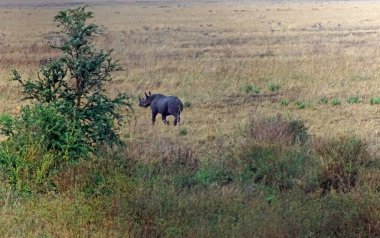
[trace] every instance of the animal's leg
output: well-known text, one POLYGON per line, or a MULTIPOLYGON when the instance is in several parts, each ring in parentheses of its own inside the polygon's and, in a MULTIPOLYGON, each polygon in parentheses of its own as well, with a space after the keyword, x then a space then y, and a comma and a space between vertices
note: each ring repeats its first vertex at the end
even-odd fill
POLYGON ((162 119, 165 124, 168 125, 170 124, 168 120, 167 122, 166 115, 162 115, 162 119))
POLYGON ((174 125, 175 127, 180 121, 180 114, 178 114, 175 116, 174 125))
POLYGON ((152 111, 152 123, 154 126, 156 118, 158 112, 156 111, 152 111))
POLYGON ((176 116, 175 114, 174 124, 176 127, 177 123, 178 125, 181 120, 181 112, 178 112, 176 116))

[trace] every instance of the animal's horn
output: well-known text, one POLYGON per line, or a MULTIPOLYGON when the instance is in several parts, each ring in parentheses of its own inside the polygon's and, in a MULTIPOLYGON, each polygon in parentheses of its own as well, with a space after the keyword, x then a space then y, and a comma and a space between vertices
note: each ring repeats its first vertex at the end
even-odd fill
POLYGON ((148 97, 147 93, 145 92, 144 92, 146 97, 148 97))
POLYGON ((151 92, 149 90, 149 95, 151 95, 151 92))

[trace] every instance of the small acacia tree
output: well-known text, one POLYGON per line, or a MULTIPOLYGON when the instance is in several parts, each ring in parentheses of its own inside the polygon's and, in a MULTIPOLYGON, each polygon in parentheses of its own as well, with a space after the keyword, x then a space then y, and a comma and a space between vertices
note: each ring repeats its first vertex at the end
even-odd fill
POLYGON ((11 186, 23 191, 41 190, 45 186, 51 186, 49 175, 67 165, 66 161, 73 161, 87 156, 98 145, 120 143, 118 131, 122 118, 121 110, 123 105, 131 110, 131 106, 126 95, 122 93, 112 99, 105 91, 105 85, 112 80, 111 73, 121 70, 120 64, 111 57, 112 50, 100 50, 96 48, 93 41, 95 36, 100 35, 104 29, 89 21, 93 16, 92 12, 86 11, 86 7, 80 7, 76 9, 60 11, 54 18, 61 30, 61 40, 59 45, 51 46, 62 53, 59 58, 52 60, 42 67, 38 74, 38 78, 34 80, 30 79, 24 80, 16 70, 12 70, 12 79, 20 83, 27 99, 31 99, 33 103, 22 108, 21 115, 16 117, 6 114, 0 115, 0 133, 9 137, 5 140, 0 142, 0 178, 8 181, 11 186))
POLYGON ((80 8, 61 11, 53 18, 61 29, 60 39, 60 45, 51 46, 62 53, 60 57, 43 66, 40 72, 37 80, 23 80, 20 75, 16 70, 12 71, 12 79, 20 82, 23 87, 24 92, 29 99, 34 99, 40 103, 55 104, 61 113, 71 120, 75 120, 80 122, 82 132, 87 139, 88 144, 92 145, 106 142, 111 143, 120 142, 117 132, 117 127, 123 118, 119 110, 123 105, 130 109, 131 105, 128 101, 126 94, 120 94, 114 98, 110 98, 105 92, 105 87, 106 83, 112 80, 111 73, 122 69, 119 63, 111 58, 112 50, 98 50, 95 46, 93 40, 95 36, 99 35, 103 32, 103 28, 88 21, 93 17, 93 13, 86 10, 86 7, 78 7, 80 8))

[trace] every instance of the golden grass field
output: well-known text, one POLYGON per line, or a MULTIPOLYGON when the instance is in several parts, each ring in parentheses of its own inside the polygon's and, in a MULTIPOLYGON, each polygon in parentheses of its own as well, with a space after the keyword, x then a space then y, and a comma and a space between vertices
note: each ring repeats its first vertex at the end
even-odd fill
MULTIPOLYGON (((125 91, 135 98, 138 94, 147 90, 178 96, 184 101, 191 102, 191 107, 184 110, 182 127, 186 127, 188 131, 187 138, 197 144, 211 144, 215 140, 229 136, 253 114, 269 115, 279 113, 291 118, 304 119, 312 134, 328 136, 343 133, 354 133, 370 141, 374 149, 379 148, 377 143, 380 130, 379 106, 369 104, 370 97, 379 97, 379 53, 378 46, 380 23, 380 3, 365 1, 275 3, 271 2, 179 2, 158 3, 140 2, 122 3, 112 2, 101 4, 95 1, 90 8, 95 14, 96 22, 107 27, 106 35, 98 39, 101 47, 116 49, 114 55, 124 65, 125 71, 115 75, 110 92, 125 91), (318 102, 323 95, 329 98, 340 97, 341 106, 322 105, 318 102), (259 96, 244 92, 240 89, 249 83, 262 88, 259 96), (271 83, 277 83, 281 87, 278 93, 272 94, 266 86, 271 83), (346 99, 351 96, 359 96, 360 104, 349 104, 346 99), (301 110, 295 106, 295 101, 302 101, 307 106, 301 110), (281 99, 290 99, 290 105, 286 107, 280 105, 281 99)), ((52 19, 58 10, 73 6, 68 0, 60 5, 28 4, 21 2, 0 1, 0 65, 1 111, 16 113, 20 103, 19 85, 9 81, 10 69, 17 68, 26 77, 35 77, 40 60, 55 55, 48 45, 54 42, 57 29, 52 19)), ((132 137, 142 137, 147 130, 151 133, 178 135, 178 128, 164 126, 160 121, 153 129, 150 125, 150 111, 138 107, 136 103, 134 120, 128 129, 132 137)))
MULTIPOLYGON (((0 187, 0 238, 2 230, 7 236, 62 237, 121 237, 125 235, 142 234, 148 238, 160 233, 159 229, 186 227, 188 213, 205 219, 193 224, 200 232, 184 229, 182 234, 192 237, 203 233, 208 238, 216 235, 207 226, 207 215, 223 211, 224 203, 228 212, 243 213, 240 227, 234 228, 247 236, 258 233, 251 230, 249 216, 272 238, 305 233, 294 231, 293 227, 301 229, 297 219, 314 212, 316 206, 322 215, 304 223, 306 231, 311 223, 324 222, 325 214, 333 221, 340 222, 339 215, 346 211, 350 212, 351 204, 359 205, 368 234, 379 234, 379 213, 377 200, 379 177, 377 170, 366 169, 360 184, 350 193, 340 195, 334 191, 324 197, 317 191, 312 194, 290 190, 289 197, 279 195, 278 203, 267 201, 266 189, 250 201, 250 188, 235 184, 211 185, 201 189, 178 189, 167 181, 170 176, 161 171, 162 184, 150 184, 151 180, 141 171, 143 183, 133 180, 133 173, 124 168, 131 158, 174 160, 185 154, 186 159, 216 159, 229 157, 229 150, 237 154, 249 146, 241 142, 247 139, 242 134, 252 117, 265 118, 279 114, 288 119, 302 119, 315 139, 319 137, 330 138, 342 134, 357 135, 368 143, 374 159, 380 154, 380 104, 369 103, 371 99, 380 103, 380 1, 299 1, 295 2, 269 1, 151 1, 83 0, 95 14, 94 22, 106 27, 105 34, 95 39, 99 48, 114 49, 114 58, 119 59, 125 71, 117 72, 108 88, 110 95, 126 91, 134 102, 134 110, 122 129, 122 136, 127 142, 126 149, 93 161, 81 161, 52 176, 59 192, 37 193, 25 198, 0 187), (155 127, 151 125, 150 109, 138 107, 137 97, 145 91, 178 96, 185 104, 180 127, 165 126, 158 115, 155 127), (98 173, 106 178, 105 186, 111 184, 111 195, 97 194, 86 197, 86 182, 97 189, 98 185, 91 176, 98 173), (289 222, 281 215, 288 201, 292 202, 295 216, 289 222), (257 211, 264 211, 270 215, 262 224, 257 211), (117 153, 123 154, 124 160, 108 160, 117 153), (260 93, 246 92, 253 86, 261 88, 260 93), (348 98, 357 96, 360 103, 350 104, 348 98), (333 206, 339 213, 328 207, 330 200, 339 201, 333 206), (170 203, 174 198, 183 215, 170 203), (269 85, 280 85, 280 90, 271 91, 269 85), (327 98, 328 104, 321 103, 321 98, 327 98), (318 201, 309 206, 308 199, 318 201), (333 98, 341 102, 333 105, 333 98), (364 190, 368 197, 361 197, 364 190), (136 213, 142 217, 132 217, 136 213)), ((46 0, 30 1, 14 0, 0 0, 0 113, 18 114, 23 104, 20 84, 10 81, 10 69, 16 69, 26 78, 36 78, 41 62, 58 54, 48 46, 57 42, 59 29, 52 20, 59 10, 77 7, 77 1, 68 0, 57 2, 46 0)), ((227 238, 229 227, 223 228, 229 221, 221 217, 222 232, 227 238)), ((347 221, 347 228, 357 220, 347 221)))

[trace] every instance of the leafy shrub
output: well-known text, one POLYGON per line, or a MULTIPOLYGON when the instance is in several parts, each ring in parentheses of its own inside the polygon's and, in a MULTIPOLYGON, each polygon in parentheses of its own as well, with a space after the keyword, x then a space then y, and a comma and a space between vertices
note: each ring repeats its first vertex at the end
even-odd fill
POLYGON ((314 146, 314 150, 321 162, 320 187, 326 191, 333 189, 340 192, 346 192, 356 186, 360 170, 363 169, 368 162, 370 157, 368 152, 366 143, 355 137, 342 136, 337 139, 325 140, 320 139, 315 141, 314 146))
POLYGON ((358 96, 350 96, 347 100, 348 103, 352 104, 356 104, 360 102, 360 100, 358 96))
MULTIPOLYGON (((309 135, 303 121, 297 120, 285 120, 280 114, 275 117, 265 118, 254 118, 248 125, 248 140, 242 149, 242 153, 239 157, 241 162, 239 172, 239 176, 240 181, 246 181, 252 179, 257 183, 262 184, 281 191, 292 189, 296 182, 296 180, 300 180, 305 175, 302 169, 308 157, 307 153, 302 150, 292 149, 296 145, 304 145, 309 139, 309 135)), ((309 181, 305 181, 305 186, 308 186, 309 181)))
POLYGON ((232 174, 227 169, 224 165, 223 163, 217 162, 213 162, 209 161, 205 163, 197 170, 197 171, 194 176, 194 177, 196 184, 198 184, 206 186, 214 184, 224 185, 232 181, 232 174))
POLYGON ((19 190, 27 189, 29 190, 33 189, 37 186, 47 182, 46 178, 54 171, 61 167, 65 163, 69 161, 73 161, 86 156, 92 150, 87 144, 80 127, 80 125, 68 119, 60 113, 58 109, 49 105, 37 104, 33 106, 23 107, 20 118, 14 118, 10 119, 7 115, 2 117, 2 131, 9 137, 0 144, 0 164, 4 171, 4 175, 12 186, 14 186, 19 190))
POLYGON ((61 11, 55 16, 54 20, 61 28, 59 44, 52 46, 61 52, 61 56, 42 67, 39 73, 38 79, 34 80, 30 79, 24 80, 16 70, 12 70, 12 79, 18 82, 22 85, 24 93, 28 99, 32 99, 40 103, 55 104, 61 113, 66 115, 80 125, 89 145, 108 143, 110 144, 120 142, 117 131, 122 119, 122 115, 120 109, 122 106, 131 107, 126 94, 120 94, 114 98, 110 98, 105 92, 105 87, 106 83, 112 80, 111 73, 117 71, 121 71, 121 66, 111 56, 112 50, 105 51, 97 49, 93 42, 94 36, 101 34, 104 30, 95 24, 87 22, 93 17, 93 13, 86 11, 86 7, 80 7, 73 10, 70 9, 61 11), (68 83, 71 79, 74 83, 68 83))
POLYGON ((7 113, 5 113, 0 115, 0 125, 1 125, 0 129, 0 133, 7 136, 11 135, 14 128, 15 120, 16 120, 14 117, 7 113))
POLYGON ((298 178, 298 180, 303 176, 302 168, 307 158, 305 153, 288 150, 285 151, 279 147, 267 146, 269 147, 261 146, 254 146, 248 149, 247 153, 244 154, 241 160, 245 163, 244 176, 244 180, 248 179, 250 173, 255 183, 259 183, 279 190, 280 191, 285 191, 293 188, 298 178))
POLYGON ((5 176, 11 185, 15 186, 19 189, 37 187, 48 180, 49 175, 69 161, 75 161, 86 156, 96 148, 106 144, 112 145, 121 142, 118 133, 119 126, 122 120, 121 106, 131 107, 125 94, 120 94, 114 98, 110 98, 105 91, 105 84, 112 80, 110 73, 121 70, 120 64, 111 57, 112 50, 98 50, 93 43, 94 36, 101 34, 104 30, 95 24, 87 22, 93 17, 93 12, 87 12, 85 7, 80 7, 76 9, 60 11, 54 18, 61 30, 59 43, 53 47, 61 52, 61 56, 42 66, 36 80, 29 79, 24 80, 16 70, 12 70, 12 79, 20 83, 27 100, 32 98, 34 105, 22 108, 21 116, 13 118, 5 114, 0 117, 1 127, 1 133, 8 137, 0 146, 0 163, 5 171, 5 176))

